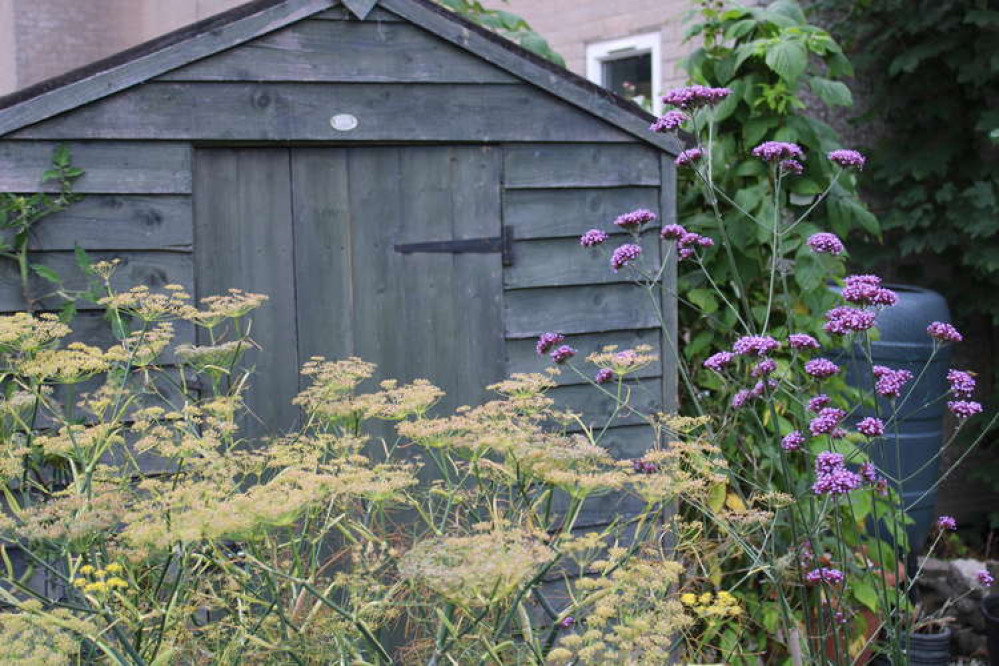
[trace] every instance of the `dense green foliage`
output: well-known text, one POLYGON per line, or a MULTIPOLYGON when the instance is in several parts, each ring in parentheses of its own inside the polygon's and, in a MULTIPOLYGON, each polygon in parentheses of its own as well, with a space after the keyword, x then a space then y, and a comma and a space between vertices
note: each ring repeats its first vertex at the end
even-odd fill
POLYGON ((870 109, 862 121, 876 118, 884 124, 884 132, 871 156, 871 167, 863 185, 879 206, 888 244, 904 256, 916 258, 919 282, 927 282, 920 255, 937 255, 940 274, 934 285, 946 295, 959 320, 985 314, 999 324, 999 301, 994 296, 999 285, 999 152, 995 141, 999 138, 999 111, 996 104, 996 91, 999 87, 999 8, 986 0, 954 0, 944 3, 927 0, 866 0, 862 2, 830 0, 823 5, 832 10, 850 9, 832 28, 855 55, 859 76, 873 84, 870 109))
POLYGON ((522 47, 558 64, 565 66, 564 59, 550 47, 547 41, 531 28, 529 24, 521 17, 506 11, 486 8, 479 0, 436 0, 442 5, 464 17, 469 19, 518 44, 522 47))

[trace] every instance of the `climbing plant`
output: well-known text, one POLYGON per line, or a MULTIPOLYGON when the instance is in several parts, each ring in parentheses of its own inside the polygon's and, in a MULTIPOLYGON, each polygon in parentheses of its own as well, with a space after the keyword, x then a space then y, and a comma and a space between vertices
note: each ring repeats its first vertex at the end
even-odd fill
POLYGON ((458 14, 475 22, 518 44, 522 47, 557 64, 565 66, 564 59, 554 51, 545 39, 531 28, 524 18, 506 11, 486 8, 479 0, 436 0, 442 5, 458 14))

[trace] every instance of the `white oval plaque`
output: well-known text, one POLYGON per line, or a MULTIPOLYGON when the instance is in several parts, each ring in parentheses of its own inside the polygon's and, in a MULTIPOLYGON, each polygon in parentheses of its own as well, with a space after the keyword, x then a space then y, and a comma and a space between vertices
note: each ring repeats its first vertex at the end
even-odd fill
POLYGON ((349 114, 338 114, 331 117, 330 124, 332 128, 338 131, 350 131, 355 129, 358 125, 358 120, 356 116, 349 114))

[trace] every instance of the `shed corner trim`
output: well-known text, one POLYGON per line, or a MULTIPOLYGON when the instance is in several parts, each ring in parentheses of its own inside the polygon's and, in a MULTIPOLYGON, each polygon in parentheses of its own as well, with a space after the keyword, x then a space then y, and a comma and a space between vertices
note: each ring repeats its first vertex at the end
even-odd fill
POLYGON ((347 9, 353 13, 359 20, 364 20, 372 10, 378 3, 378 0, 342 0, 347 9))

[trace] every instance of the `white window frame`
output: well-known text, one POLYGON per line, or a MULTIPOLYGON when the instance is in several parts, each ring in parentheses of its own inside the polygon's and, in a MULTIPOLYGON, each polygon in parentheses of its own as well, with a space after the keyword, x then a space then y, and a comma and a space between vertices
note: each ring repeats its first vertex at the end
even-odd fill
POLYGON ((615 60, 638 55, 651 54, 652 99, 652 107, 655 114, 660 115, 662 106, 661 97, 662 76, 661 71, 661 32, 653 32, 589 44, 586 48, 586 73, 587 79, 601 86, 605 85, 603 79, 603 63, 615 60))

